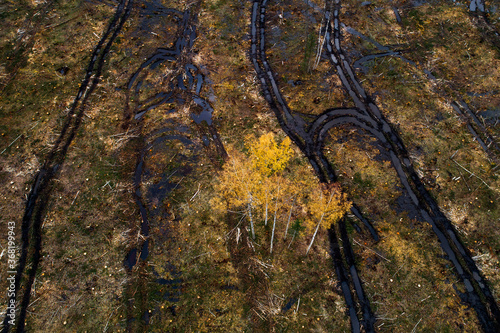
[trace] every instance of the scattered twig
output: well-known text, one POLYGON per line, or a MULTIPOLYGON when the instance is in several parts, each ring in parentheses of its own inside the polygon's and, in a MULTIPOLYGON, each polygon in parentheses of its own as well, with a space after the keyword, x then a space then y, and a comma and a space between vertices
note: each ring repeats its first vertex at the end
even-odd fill
POLYGON ((401 265, 397 271, 393 274, 392 278, 394 278, 397 273, 403 268, 405 264, 404 264, 402 265, 401 265))
POLYGON ((297 306, 295 310, 295 313, 298 313, 300 302, 300 296, 297 303, 297 306))
POLYGON ((425 298, 419 301, 422 302, 426 300, 432 296, 430 295, 425 298))
POLYGON ((108 184, 112 181, 107 181, 101 188, 102 190, 105 186, 109 186, 112 190, 114 188, 110 187, 112 186, 108 184))
POLYGON ((103 333, 104 333, 108 330, 107 329, 109 322, 110 319, 116 310, 118 310, 121 306, 120 304, 120 306, 114 309, 111 314, 108 318, 108 319, 105 326, 103 330, 103 333))
POLYGON ((416 329, 419 323, 421 322, 422 318, 420 318, 420 319, 414 327, 412 331, 411 330, 412 333, 416 332, 416 329))
POLYGON ((450 158, 452 161, 466 171, 472 176, 476 177, 478 179, 490 189, 492 188, 481 178, 470 171, 468 170, 456 161, 455 160, 450 158))
POLYGON ((109 252, 110 251, 107 251, 104 253, 98 258, 96 259, 100 259, 101 258, 109 252))
POLYGON ((55 316, 56 316, 58 312, 59 312, 62 307, 61 306, 55 311, 54 312, 51 317, 49 321, 47 322, 51 323, 54 317, 55 316))
POLYGON ((79 18, 79 16, 75 16, 75 17, 69 19, 63 22, 50 25, 46 26, 42 29, 42 31, 44 30, 58 27, 70 22, 75 19, 79 18))
POLYGON ((173 189, 174 191, 185 177, 183 176, 171 191, 172 193, 173 191, 173 189))
POLYGON ((0 155, 2 154, 17 141, 23 134, 20 134, 16 139, 9 144, 10 145, 6 147, 0 154, 0 155))
POLYGON ((190 202, 194 201, 193 200, 199 192, 200 190, 200 185, 199 183, 198 188, 194 195, 191 197, 190 202))
POLYGON ((29 308, 30 307, 39 300, 42 299, 40 297, 38 298, 34 301, 29 304, 28 307, 29 308))
POLYGON ((354 239, 353 238, 353 242, 363 247, 364 247, 374 253, 379 256, 385 260, 389 262, 390 262, 392 261, 388 259, 383 256, 377 252, 360 243, 354 239))
POLYGON ((29 130, 29 131, 36 127, 39 123, 41 121, 37 121, 35 125, 32 126, 29 130))
POLYGON ((192 258, 193 259, 195 259, 208 254, 211 254, 210 250, 209 252, 203 253, 192 258))
MULTIPOLYGON (((110 137, 123 136, 127 136, 129 135, 129 131, 125 131, 127 132, 124 132, 108 136, 108 137, 112 138, 110 137)), ((131 136, 134 135, 134 131, 131 131, 130 134, 131 136)))
POLYGON ((68 310, 75 306, 78 302, 83 296, 82 294, 69 308, 68 306, 68 310))
MULTIPOLYGON (((460 175, 461 178, 463 178, 464 182, 469 190, 470 192, 471 190, 471 189, 466 180, 466 179, 461 172, 459 168, 458 171, 460 175)), ((459 150, 457 150, 457 152, 456 150, 454 154, 453 152, 453 154, 450 158, 453 162, 453 157, 457 154, 459 150)))
POLYGON ((289 249, 297 233, 297 231, 295 230, 292 238, 288 246, 289 249))
POLYGON ((251 309, 262 319, 260 320, 265 321, 265 320, 255 309, 251 309))

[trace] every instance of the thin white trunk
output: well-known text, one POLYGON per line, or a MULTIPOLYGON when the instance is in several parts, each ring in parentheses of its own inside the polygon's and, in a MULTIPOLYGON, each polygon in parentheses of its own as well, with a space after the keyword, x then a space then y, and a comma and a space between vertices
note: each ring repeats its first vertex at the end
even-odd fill
POLYGON ((268 190, 266 187, 266 199, 265 214, 265 226, 267 226, 268 216, 268 198, 267 193, 268 195, 268 190))
POLYGON ((292 203, 289 213, 289 215, 286 227, 284 238, 286 241, 287 233, 288 233, 289 225, 291 217, 294 204, 295 200, 295 196, 292 201, 292 203))
MULTIPOLYGON (((249 202, 248 203, 248 211, 250 222, 252 236, 255 240, 254 226, 253 223, 252 212, 251 214, 252 205, 253 199, 252 201, 252 196, 248 188, 248 183, 245 183, 247 191, 248 191, 249 202)), ((233 164, 233 168, 236 174, 238 174, 238 171, 235 164, 234 159, 232 159, 233 164)), ((242 181, 246 181, 243 179, 242 177, 242 181)))
MULTIPOLYGON (((324 44, 326 39, 326 35, 324 36, 322 42, 321 39, 321 31, 319 34, 318 41, 318 45, 316 58, 314 64, 313 69, 316 69, 321 59, 321 55, 324 44)), ((329 17, 327 22, 326 27, 328 27, 330 22, 330 17, 329 17)), ((325 33, 326 34, 326 30, 325 33)))
POLYGON ((248 208, 250 223, 251 228, 252 238, 255 239, 255 237, 253 221, 251 210, 252 210, 252 197, 253 196, 249 195, 249 199, 248 208))
POLYGON ((307 249, 306 254, 307 255, 315 239, 315 237, 318 231, 322 221, 325 214, 326 213, 323 213, 318 223, 314 233, 311 241, 307 249))
POLYGON ((306 254, 307 255, 315 239, 315 237, 318 231, 324 216, 327 209, 333 197, 334 191, 332 191, 328 202, 324 209, 320 219, 318 223, 312 238, 310 243, 307 249, 306 254))
POLYGON ((277 208, 279 196, 279 184, 278 187, 276 201, 275 206, 274 217, 272 233, 270 248, 270 253, 272 253, 273 247, 273 243, 275 230, 276 220, 277 212, 277 208))

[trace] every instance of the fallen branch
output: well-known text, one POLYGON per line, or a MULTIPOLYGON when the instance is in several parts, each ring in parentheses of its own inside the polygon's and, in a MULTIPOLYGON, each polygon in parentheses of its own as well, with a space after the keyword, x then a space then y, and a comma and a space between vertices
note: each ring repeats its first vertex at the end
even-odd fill
POLYGON ((296 313, 298 313, 300 302, 300 297, 299 297, 297 305, 295 312, 296 313))
POLYGON ((109 317, 103 330, 103 333, 104 333, 108 330, 107 329, 109 323, 109 319, 110 320, 112 316, 115 312, 117 310, 122 306, 120 305, 119 307, 115 308, 109 317))
POLYGON ((389 262, 390 262, 392 261, 388 259, 383 256, 377 252, 360 243, 354 239, 353 238, 353 242, 360 246, 361 246, 369 250, 379 256, 385 260, 389 262))
POLYGON ((478 179, 490 189, 492 189, 484 180, 470 171, 468 170, 460 164, 454 160, 455 159, 450 158, 454 163, 461 167, 461 168, 467 172, 472 176, 476 177, 478 179))
POLYGON ((2 154, 17 141, 23 134, 20 134, 16 139, 9 144, 10 145, 6 147, 0 154, 0 155, 2 154))
POLYGON ((422 318, 420 318, 420 319, 414 327, 412 331, 410 332, 412 333, 416 332, 416 329, 419 323, 421 322, 422 318))
POLYGON ((193 201, 193 200, 199 192, 200 190, 200 185, 199 183, 198 188, 194 195, 191 197, 190 202, 193 201))
POLYGON ((209 252, 203 253, 192 258, 190 259, 195 259, 208 254, 211 254, 210 250, 209 252))
POLYGON ((392 277, 393 279, 397 273, 403 268, 405 264, 404 264, 402 265, 401 265, 397 271, 396 271, 392 277))

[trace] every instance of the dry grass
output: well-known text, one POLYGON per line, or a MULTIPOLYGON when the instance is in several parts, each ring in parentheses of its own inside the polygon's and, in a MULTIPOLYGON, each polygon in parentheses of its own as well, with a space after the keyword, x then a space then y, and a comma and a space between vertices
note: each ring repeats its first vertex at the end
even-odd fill
MULTIPOLYGON (((133 297, 136 318, 150 314, 148 331, 299 331, 310 330, 330 332, 349 331, 349 322, 329 255, 326 233, 321 231, 309 256, 304 255, 309 238, 305 234, 283 242, 279 236, 273 256, 268 254, 269 229, 259 224, 259 239, 250 241, 245 218, 237 227, 213 212, 210 202, 218 169, 201 143, 199 128, 191 127, 189 104, 176 115, 164 115, 173 105, 162 106, 144 117, 143 135, 160 128, 167 120, 192 128, 186 135, 193 143, 189 148, 177 140, 166 140, 160 152, 148 156, 147 164, 152 176, 140 187, 143 193, 174 169, 191 168, 172 176, 171 182, 177 185, 163 201, 146 199, 148 206, 163 207, 163 215, 151 218, 150 253, 146 263, 127 275, 122 263, 127 249, 138 242, 139 213, 134 201, 132 179, 141 132, 138 128, 127 131, 121 128, 126 84, 132 72, 157 48, 174 39, 175 21, 152 16, 154 34, 136 35, 135 30, 141 22, 136 7, 109 55, 102 81, 88 105, 83 122, 56 182, 43 227, 43 257, 33 290, 27 323, 28 329, 41 332, 86 331, 125 331, 128 299, 133 297), (159 284, 158 279, 170 280, 171 284, 159 284)), ((406 51, 402 55, 419 64, 416 68, 396 58, 378 58, 368 64, 367 74, 357 73, 366 90, 372 94, 389 120, 398 127, 416 168, 440 206, 452 220, 496 295, 500 295, 499 252, 498 171, 448 104, 459 95, 477 112, 499 107, 499 58, 490 44, 484 42, 464 8, 440 3, 411 8, 408 1, 397 1, 404 23, 397 24, 389 0, 360 8, 358 1, 344 1, 342 21, 382 44, 406 51), (439 79, 433 83, 422 72, 426 68, 439 79), (468 93, 491 93, 476 97, 468 93)), ((379 149, 367 135, 356 136, 355 129, 333 129, 324 149, 348 195, 374 223, 382 238, 375 244, 366 233, 351 235, 361 277, 378 319, 376 325, 379 332, 450 331, 476 332, 479 328, 474 312, 463 305, 453 286, 457 281, 430 227, 400 211, 401 184, 388 160, 379 159, 379 149)), ((28 36, 25 17, 37 12, 36 0, 14 12, 12 2, 1 5, 8 15, 2 18, 6 28, 0 31, 0 84, 6 83, 13 72, 6 56, 15 55, 22 60, 14 80, 0 95, 0 152, 0 195, 1 235, 6 233, 5 221, 18 221, 17 237, 26 199, 33 177, 57 137, 80 82, 90 53, 109 20, 112 8, 105 4, 60 1, 48 15, 38 33, 28 36), (34 38, 32 49, 17 54, 26 37, 34 38), (70 67, 65 76, 56 71, 63 66, 70 67)), ((213 83, 206 83, 200 96, 212 102, 214 123, 224 142, 242 150, 246 136, 280 130, 263 96, 248 55, 249 2, 240 8, 230 1, 216 0, 202 2, 193 61, 213 83)), ((269 58, 291 109, 315 115, 330 107, 351 106, 326 60, 313 69, 320 16, 301 1, 269 4, 269 58), (302 85, 290 85, 288 80, 302 80, 302 85)), ((351 59, 378 51, 370 43, 345 34, 343 44, 351 59)), ((155 75, 173 76, 172 68, 165 66, 152 73, 151 86, 141 89, 141 98, 163 89, 155 75)), ((313 178, 308 162, 298 155, 289 169, 298 178, 313 178)), ((193 3, 164 1, 165 5, 183 10, 193 3)), ((498 12, 490 18, 498 26, 498 12)), ((5 271, 6 262, 1 258, 0 269, 5 271)), ((491 125, 493 135, 499 131, 491 125)))

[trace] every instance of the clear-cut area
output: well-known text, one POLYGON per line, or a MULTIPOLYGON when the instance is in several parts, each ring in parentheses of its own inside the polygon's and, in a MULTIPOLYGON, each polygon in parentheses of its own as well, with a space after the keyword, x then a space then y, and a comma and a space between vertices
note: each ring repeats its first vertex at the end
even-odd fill
POLYGON ((500 84, 500 3, 492 0, 205 0, 0 0, 0 282, 1 332, 496 332, 500 332, 500 84))

